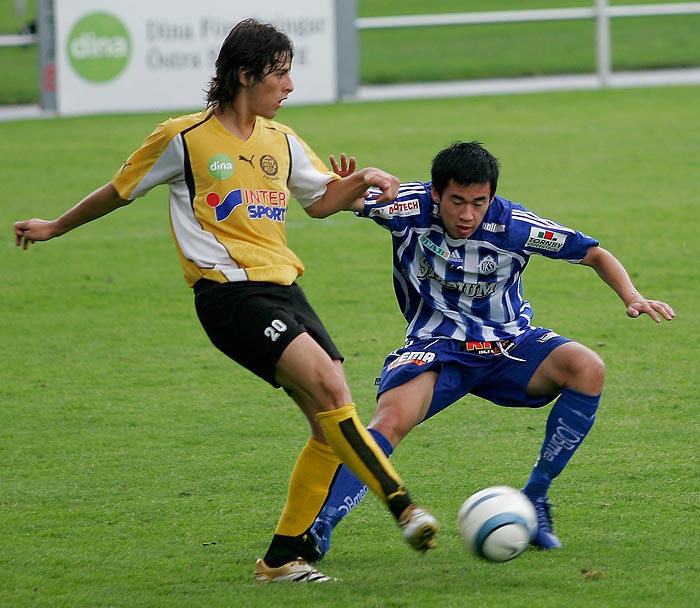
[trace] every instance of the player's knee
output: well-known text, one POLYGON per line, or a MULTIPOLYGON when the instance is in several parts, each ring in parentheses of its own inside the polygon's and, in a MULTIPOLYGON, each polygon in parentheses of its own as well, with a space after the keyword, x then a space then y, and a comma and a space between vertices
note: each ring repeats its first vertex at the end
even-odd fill
POLYGON ((590 394, 598 394, 602 392, 605 375, 605 364, 599 355, 593 351, 586 349, 584 356, 577 358, 577 362, 573 371, 574 381, 580 391, 590 394))
POLYGON ((320 400, 329 409, 336 409, 350 403, 352 400, 351 394, 346 379, 340 370, 329 369, 319 373, 318 380, 318 389, 321 395, 320 400))
POLYGON ((414 427, 413 423, 390 411, 384 411, 379 415, 375 415, 369 426, 380 432, 391 444, 395 448, 400 442, 414 427))

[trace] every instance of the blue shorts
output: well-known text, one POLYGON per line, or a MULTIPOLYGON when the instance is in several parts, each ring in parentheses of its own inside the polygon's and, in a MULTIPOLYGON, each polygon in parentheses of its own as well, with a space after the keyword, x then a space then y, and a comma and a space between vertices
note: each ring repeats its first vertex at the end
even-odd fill
POLYGON ((530 327, 521 335, 513 339, 503 354, 490 343, 491 350, 474 348, 480 343, 467 343, 449 339, 432 339, 408 341, 407 345, 391 353, 386 359, 379 383, 378 396, 388 390, 404 384, 421 373, 431 370, 439 372, 431 404, 424 421, 470 393, 502 406, 539 408, 551 402, 557 395, 531 396, 526 394, 527 385, 540 364, 557 346, 572 341, 546 328, 530 327))

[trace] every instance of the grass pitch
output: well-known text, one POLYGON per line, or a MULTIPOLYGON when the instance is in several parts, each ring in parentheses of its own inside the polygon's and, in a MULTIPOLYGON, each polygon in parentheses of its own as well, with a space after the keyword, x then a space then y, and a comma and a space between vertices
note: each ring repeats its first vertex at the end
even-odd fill
MULTIPOLYGON (((0 219, 0 335, 0 606, 103 607, 333 606, 338 607, 510 607, 691 606, 700 604, 697 435, 698 269, 698 88, 671 88, 286 108, 280 115, 322 155, 345 151, 407 179, 427 179, 433 153, 456 139, 481 140, 503 163, 500 194, 595 236, 627 265, 640 291, 673 304, 678 318, 659 327, 649 319, 627 319, 620 301, 587 269, 535 258, 524 280, 538 322, 595 348, 606 361, 608 376, 597 425, 552 492, 556 528, 566 547, 554 553, 529 552, 510 563, 490 565, 462 549, 455 524, 458 507, 471 492, 491 484, 522 485, 540 445, 546 411, 506 410, 469 397, 413 432, 392 457, 416 499, 431 508, 443 526, 438 550, 420 557, 404 546, 395 523, 372 496, 337 531, 322 570, 344 581, 324 586, 257 586, 251 581, 255 558, 264 553, 283 503, 289 471, 307 435, 303 418, 287 397, 238 368, 212 347, 198 325, 169 234, 166 188, 86 227, 24 252, 14 247, 12 222, 32 216, 53 217, 103 183, 164 115, 114 116, 0 123, 2 168, 0 219)), ((347 215, 314 222, 293 206, 288 217, 289 241, 308 266, 301 283, 347 358, 345 367, 364 421, 373 411, 374 379, 387 352, 402 343, 404 325, 391 292, 389 235, 372 223, 347 215)))

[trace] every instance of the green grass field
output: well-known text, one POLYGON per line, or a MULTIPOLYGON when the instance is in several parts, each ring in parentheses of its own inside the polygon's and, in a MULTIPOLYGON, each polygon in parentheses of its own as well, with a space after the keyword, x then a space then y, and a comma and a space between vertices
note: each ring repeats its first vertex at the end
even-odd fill
MULTIPOLYGON (((298 130, 321 156, 345 151, 407 179, 427 179, 431 155, 456 139, 482 140, 502 161, 501 194, 597 237, 626 264, 643 294, 671 302, 679 316, 660 327, 647 318, 629 320, 613 293, 584 268, 535 258, 524 282, 538 322, 595 348, 607 362, 608 378, 596 428, 552 491, 556 528, 566 547, 553 553, 531 552, 500 566, 482 562, 461 548, 455 521, 460 503, 475 490, 494 484, 522 485, 540 445, 546 411, 509 411, 469 397, 411 434, 392 458, 417 500, 431 508, 443 526, 438 550, 422 557, 411 552, 379 502, 371 496, 337 531, 322 570, 344 581, 326 586, 256 586, 252 581, 253 561, 265 551, 284 500, 288 475, 307 434, 303 418, 287 397, 238 368, 212 347, 198 325, 169 234, 166 189, 55 241, 21 251, 14 246, 11 223, 31 216, 52 218, 105 181, 164 115, 111 116, 0 123, 0 197, 1 321, 0 406, 0 607, 27 607, 411 607, 686 607, 700 604, 697 435, 698 267, 698 87, 689 87, 286 108, 278 117, 298 130)), ((314 222, 293 206, 287 223, 290 242, 308 266, 301 283, 346 356, 346 371, 364 421, 373 412, 374 380, 386 353, 402 343, 404 325, 391 293, 389 235, 371 223, 347 215, 314 222)))

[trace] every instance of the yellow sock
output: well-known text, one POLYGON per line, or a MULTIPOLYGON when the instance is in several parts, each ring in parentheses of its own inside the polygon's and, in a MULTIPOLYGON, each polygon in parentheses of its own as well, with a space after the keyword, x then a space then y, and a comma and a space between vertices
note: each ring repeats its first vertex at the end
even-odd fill
POLYGON ((326 439, 348 468, 377 495, 386 503, 397 518, 412 503, 398 474, 374 439, 361 422, 356 412, 355 405, 351 403, 338 409, 319 413, 316 418, 323 429, 326 439))
POLYGON ((328 495, 332 481, 341 462, 331 447, 310 438, 300 453, 289 481, 288 496, 276 530, 276 534, 293 537, 301 535, 311 526, 322 507, 328 495))

